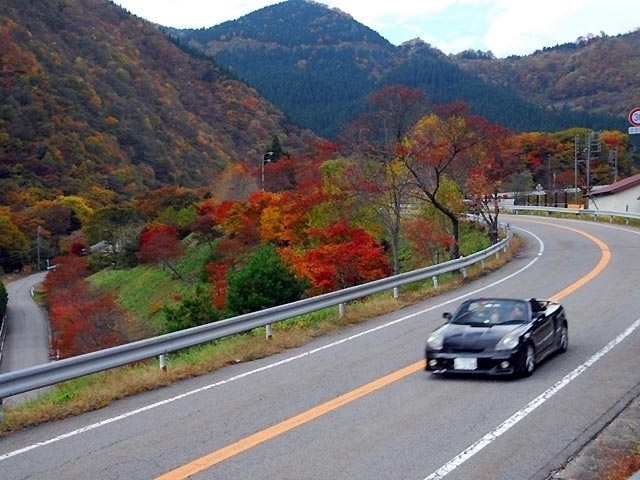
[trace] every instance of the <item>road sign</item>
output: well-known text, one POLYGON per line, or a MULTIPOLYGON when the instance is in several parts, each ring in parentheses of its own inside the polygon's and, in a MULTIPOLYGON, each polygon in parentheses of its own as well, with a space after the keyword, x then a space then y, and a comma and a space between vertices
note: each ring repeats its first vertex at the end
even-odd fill
POLYGON ((628 128, 628 134, 640 134, 640 126, 634 126, 628 128))
POLYGON ((629 114, 628 119, 631 125, 635 127, 640 127, 640 107, 635 107, 637 108, 632 109, 629 114))

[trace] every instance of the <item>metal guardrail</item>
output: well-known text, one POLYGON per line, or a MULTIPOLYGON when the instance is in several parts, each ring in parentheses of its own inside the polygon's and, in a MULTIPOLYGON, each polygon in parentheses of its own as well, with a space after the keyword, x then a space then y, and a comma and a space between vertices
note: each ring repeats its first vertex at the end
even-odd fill
POLYGON ((510 205, 501 207, 502 211, 506 213, 531 212, 536 212, 559 213, 563 215, 574 215, 579 218, 583 216, 587 217, 590 216, 596 220, 600 217, 609 217, 609 221, 613 221, 613 217, 625 218, 628 225, 630 219, 640 219, 640 213, 611 211, 590 209, 576 208, 567 208, 544 206, 534 206, 510 205))
POLYGON ((0 365, 2 362, 2 358, 4 343, 6 335, 6 323, 7 325, 6 312, 0 323, 0 365))
POLYGON ((207 342, 260 327, 336 305, 341 306, 347 302, 415 282, 430 279, 436 280, 439 275, 468 268, 484 261, 505 251, 513 237, 512 231, 506 226, 507 234, 504 239, 487 249, 468 256, 442 263, 434 266, 408 272, 360 285, 298 301, 176 332, 32 367, 0 375, 0 419, 2 414, 2 399, 22 393, 56 384, 64 381, 173 352, 207 342))

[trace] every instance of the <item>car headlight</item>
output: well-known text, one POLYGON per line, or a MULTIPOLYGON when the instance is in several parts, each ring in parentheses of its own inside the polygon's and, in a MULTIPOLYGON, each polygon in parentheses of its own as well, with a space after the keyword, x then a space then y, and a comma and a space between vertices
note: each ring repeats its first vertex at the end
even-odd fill
POLYGON ((519 343, 519 335, 515 333, 510 333, 503 337, 497 344, 495 348, 497 350, 509 350, 515 348, 519 343))
POLYGON ((443 347, 444 336, 441 332, 435 331, 437 332, 434 332, 428 337, 427 342, 427 346, 432 349, 437 350, 441 350, 443 347))

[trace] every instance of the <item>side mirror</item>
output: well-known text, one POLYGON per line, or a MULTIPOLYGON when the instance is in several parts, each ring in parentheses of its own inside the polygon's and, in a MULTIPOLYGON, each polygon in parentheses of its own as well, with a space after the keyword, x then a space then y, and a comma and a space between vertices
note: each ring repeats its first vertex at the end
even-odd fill
POLYGON ((442 317, 448 321, 450 321, 452 318, 452 314, 449 312, 444 312, 442 316, 444 316, 442 317))

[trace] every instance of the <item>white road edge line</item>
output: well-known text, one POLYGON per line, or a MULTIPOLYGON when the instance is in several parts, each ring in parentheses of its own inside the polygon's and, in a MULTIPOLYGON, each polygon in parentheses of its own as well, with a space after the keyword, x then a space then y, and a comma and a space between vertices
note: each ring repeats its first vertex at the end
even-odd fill
POLYGON ((525 229, 518 228, 535 238, 539 245, 538 253, 530 262, 515 272, 503 278, 483 287, 420 311, 337 341, 267 365, 205 386, 128 412, 66 433, 41 442, 37 443, 0 455, 0 462, 9 458, 28 452, 107 425, 127 418, 174 402, 198 393, 265 371, 331 348, 400 323, 406 320, 428 312, 470 296, 504 282, 520 274, 537 262, 544 252, 544 242, 532 232, 525 229))
POLYGON ((514 426, 582 373, 607 353, 620 343, 640 326, 640 317, 635 322, 622 333, 586 361, 580 365, 562 379, 541 394, 522 409, 515 413, 501 424, 495 429, 477 441, 426 478, 424 480, 431 480, 442 479, 449 473, 457 468, 514 426))

